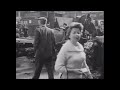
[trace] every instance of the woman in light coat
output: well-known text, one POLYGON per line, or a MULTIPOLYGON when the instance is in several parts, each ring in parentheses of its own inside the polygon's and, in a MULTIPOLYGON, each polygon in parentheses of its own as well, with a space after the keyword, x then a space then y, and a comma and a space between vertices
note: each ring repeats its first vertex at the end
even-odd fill
POLYGON ((78 42, 82 34, 83 26, 81 23, 72 23, 67 34, 68 34, 68 38, 70 38, 66 41, 65 45, 64 43, 63 45, 57 56, 57 59, 55 63, 55 69, 58 73, 59 71, 59 78, 62 79, 80 79, 80 71, 83 71, 88 77, 92 79, 92 76, 88 66, 86 63, 86 54, 85 54, 83 46, 78 42))

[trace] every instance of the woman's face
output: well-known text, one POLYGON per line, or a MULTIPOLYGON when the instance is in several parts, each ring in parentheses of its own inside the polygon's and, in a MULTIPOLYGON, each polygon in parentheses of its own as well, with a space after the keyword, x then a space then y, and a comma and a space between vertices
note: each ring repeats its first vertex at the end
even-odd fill
POLYGON ((72 28, 69 38, 72 40, 77 41, 79 41, 82 34, 78 28, 72 28))

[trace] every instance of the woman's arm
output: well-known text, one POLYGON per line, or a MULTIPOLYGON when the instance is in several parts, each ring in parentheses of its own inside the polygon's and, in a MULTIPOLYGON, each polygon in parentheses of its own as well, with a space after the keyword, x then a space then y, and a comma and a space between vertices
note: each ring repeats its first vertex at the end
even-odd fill
POLYGON ((83 64, 84 66, 83 67, 87 69, 87 72, 84 73, 89 77, 87 78, 93 79, 92 75, 88 66, 86 62, 86 60, 84 60, 83 64))
POLYGON ((57 56, 57 59, 55 63, 55 70, 58 72, 62 73, 66 73, 67 72, 66 67, 66 62, 65 53, 66 47, 64 46, 63 45, 57 56))

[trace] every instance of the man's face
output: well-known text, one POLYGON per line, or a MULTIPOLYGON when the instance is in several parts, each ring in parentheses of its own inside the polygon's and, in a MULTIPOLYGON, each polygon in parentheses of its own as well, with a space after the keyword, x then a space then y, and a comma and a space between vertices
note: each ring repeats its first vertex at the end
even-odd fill
POLYGON ((42 23, 41 25, 41 20, 38 20, 38 23, 41 27, 42 23))

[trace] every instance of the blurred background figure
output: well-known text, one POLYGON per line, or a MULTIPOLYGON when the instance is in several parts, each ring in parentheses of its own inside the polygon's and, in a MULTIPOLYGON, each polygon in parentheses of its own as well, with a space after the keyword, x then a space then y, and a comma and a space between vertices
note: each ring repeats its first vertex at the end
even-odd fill
POLYGON ((100 22, 101 28, 102 29, 100 29, 103 34, 104 34, 104 21, 102 21, 100 22))
POLYGON ((16 38, 19 38, 20 37, 20 33, 18 28, 16 28, 16 38))
POLYGON ((96 35, 96 30, 95 26, 92 21, 92 17, 91 19, 90 14, 88 14, 84 25, 84 30, 87 30, 92 37, 95 37, 96 35))
POLYGON ((65 39, 66 41, 66 34, 69 27, 66 23, 63 23, 63 37, 62 41, 64 42, 65 39))
POLYGON ((56 18, 54 23, 54 27, 55 29, 59 29, 60 28, 58 22, 57 18, 56 18))
POLYGON ((97 36, 103 36, 104 34, 104 21, 100 21, 100 24, 98 25, 97 32, 97 36))
POLYGON ((23 30, 22 28, 24 36, 24 37, 28 37, 28 29, 27 25, 24 25, 23 30))

